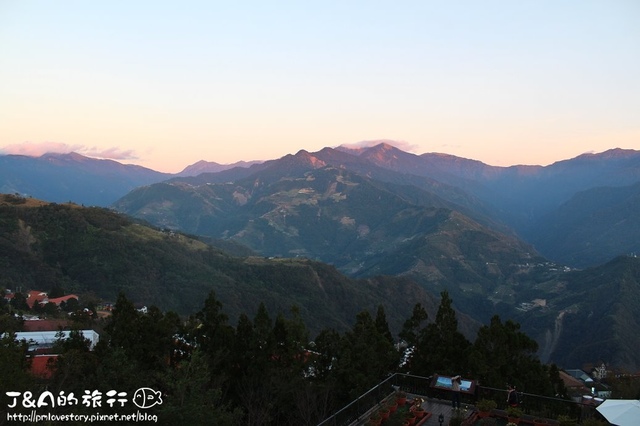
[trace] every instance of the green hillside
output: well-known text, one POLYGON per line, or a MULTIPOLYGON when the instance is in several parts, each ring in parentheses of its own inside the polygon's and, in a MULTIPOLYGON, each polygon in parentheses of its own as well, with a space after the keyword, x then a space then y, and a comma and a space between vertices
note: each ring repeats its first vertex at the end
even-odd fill
POLYGON ((261 301, 272 312, 287 312, 294 304, 300 308, 301 315, 312 331, 328 326, 344 331, 358 312, 384 305, 392 328, 397 330, 416 302, 421 303, 429 309, 435 309, 433 298, 409 279, 376 277, 358 280, 345 277, 333 267, 306 259, 269 259, 262 257, 233 257, 195 238, 150 227, 103 208, 86 208, 71 204, 51 204, 4 194, 0 199, 0 287, 26 290, 35 289, 46 291, 60 287, 66 292, 113 301, 119 292, 123 292, 135 303, 155 306, 183 314, 190 314, 198 310, 211 290, 215 291, 232 320, 242 313, 254 313, 261 301))
POLYGON ((640 258, 621 256, 604 265, 567 274, 563 289, 553 301, 557 310, 565 313, 561 324, 562 333, 553 357, 565 365, 578 365, 587 353, 591 353, 593 362, 603 362, 623 368, 628 371, 637 371, 640 366, 640 299, 640 258))

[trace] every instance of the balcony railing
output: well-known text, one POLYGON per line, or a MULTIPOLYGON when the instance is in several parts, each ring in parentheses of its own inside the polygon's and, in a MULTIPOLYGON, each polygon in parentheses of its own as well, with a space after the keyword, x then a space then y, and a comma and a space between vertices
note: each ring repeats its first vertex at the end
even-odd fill
MULTIPOLYGON (((432 377, 425 377, 399 373, 395 373, 319 424, 319 426, 344 426, 360 424, 365 421, 369 412, 396 391, 400 389, 408 393, 431 399, 450 401, 452 396, 450 391, 432 386, 432 377)), ((519 392, 521 400, 520 407, 525 415, 550 419, 556 419, 561 415, 566 415, 580 422, 596 415, 595 405, 564 399, 519 392)), ((474 406, 479 399, 490 399, 496 401, 499 410, 506 410, 507 404, 507 390, 480 386, 476 386, 473 394, 461 393, 460 398, 463 405, 474 406)))

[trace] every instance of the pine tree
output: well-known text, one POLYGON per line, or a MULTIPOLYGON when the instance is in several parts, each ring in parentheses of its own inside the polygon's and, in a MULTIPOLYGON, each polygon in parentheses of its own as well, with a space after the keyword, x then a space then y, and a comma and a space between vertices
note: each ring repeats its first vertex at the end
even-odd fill
POLYGON ((455 311, 452 306, 452 301, 447 291, 442 291, 441 296, 441 301, 436 315, 435 322, 428 324, 423 330, 419 338, 419 342, 412 360, 412 373, 424 375, 430 375, 434 373, 451 375, 465 373, 468 368, 467 357, 470 343, 458 330, 458 323, 455 311))

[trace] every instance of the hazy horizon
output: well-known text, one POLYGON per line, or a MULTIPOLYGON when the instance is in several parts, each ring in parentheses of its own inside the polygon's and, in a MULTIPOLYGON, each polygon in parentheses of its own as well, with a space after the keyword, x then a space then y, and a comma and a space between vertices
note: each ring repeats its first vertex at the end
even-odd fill
MULTIPOLYGON (((96 157, 79 153, 75 151, 53 151, 39 152, 36 150, 32 149, 28 152, 20 152, 20 151, 4 153, 0 149, 0 155, 22 155, 36 158, 48 154, 64 154, 77 153, 86 157, 96 159, 104 159, 116 161, 123 164, 143 166, 156 171, 163 172, 163 171, 148 167, 135 161, 129 161, 100 157, 96 157)), ((282 157, 277 157, 261 159, 242 159, 232 162, 224 163, 213 160, 201 159, 185 165, 181 167, 175 172, 164 172, 167 173, 179 173, 188 167, 193 165, 201 161, 217 163, 222 166, 232 165, 238 163, 262 162, 282 158, 282 157)), ((569 160, 578 156, 586 154, 598 154, 615 149, 625 149, 617 147, 612 147, 602 151, 596 152, 585 152, 569 158, 559 158, 548 164, 526 164, 522 163, 507 165, 495 165, 484 163, 490 166, 502 167, 521 166, 546 166, 560 161, 569 160)), ((328 148, 337 148, 341 146, 352 148, 361 148, 372 147, 381 143, 391 145, 404 151, 404 149, 393 141, 383 140, 385 141, 367 141, 367 143, 345 144, 328 148)), ((426 152, 424 153, 412 153, 416 155, 429 154, 435 154, 454 155, 446 152, 426 152)), ((297 151, 284 155, 295 154, 302 150, 304 150, 312 153, 317 151, 310 151, 300 147, 297 151)), ((456 157, 480 161, 482 161, 474 158, 456 156, 456 157)))

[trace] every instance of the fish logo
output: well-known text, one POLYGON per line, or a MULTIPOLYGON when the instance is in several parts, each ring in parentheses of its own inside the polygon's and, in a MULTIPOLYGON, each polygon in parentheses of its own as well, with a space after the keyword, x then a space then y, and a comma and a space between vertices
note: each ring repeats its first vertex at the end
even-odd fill
POLYGON ((143 409, 147 409, 152 407, 157 404, 162 404, 163 402, 161 397, 162 395, 161 391, 156 391, 150 388, 140 388, 135 391, 133 398, 133 403, 139 408, 143 409))

